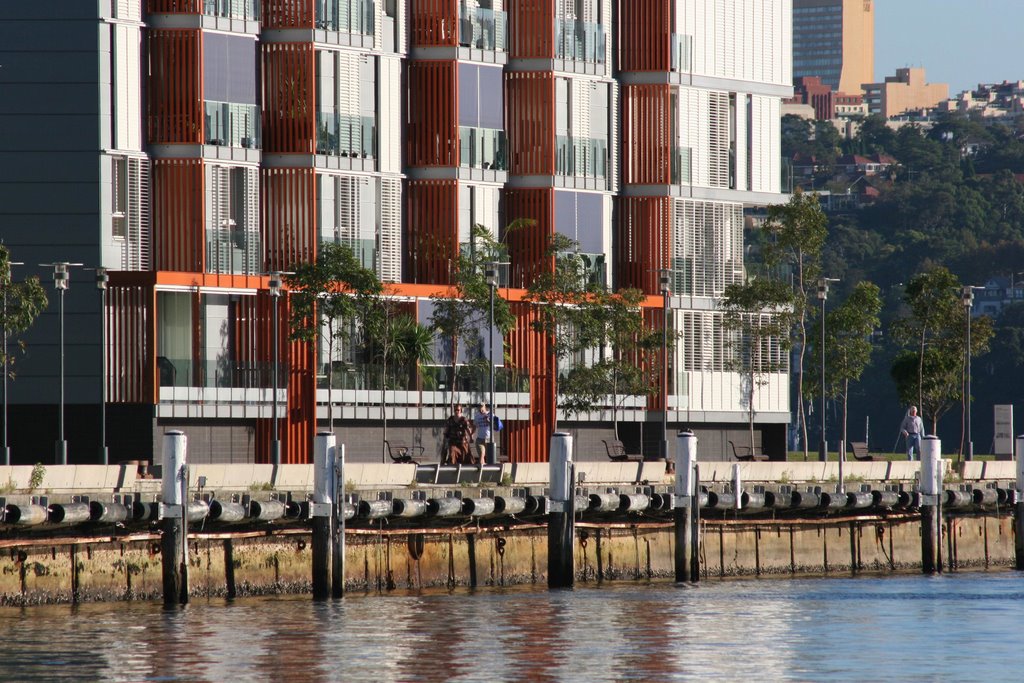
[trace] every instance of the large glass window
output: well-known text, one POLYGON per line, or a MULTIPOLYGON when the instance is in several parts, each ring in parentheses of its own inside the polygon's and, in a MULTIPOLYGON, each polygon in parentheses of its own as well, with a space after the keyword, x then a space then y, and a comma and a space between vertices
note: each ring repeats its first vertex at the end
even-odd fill
POLYGON ((375 57, 345 52, 323 51, 317 52, 316 69, 317 101, 319 105, 317 113, 317 154, 356 158, 375 158, 377 145, 376 134, 376 89, 377 78, 375 57))

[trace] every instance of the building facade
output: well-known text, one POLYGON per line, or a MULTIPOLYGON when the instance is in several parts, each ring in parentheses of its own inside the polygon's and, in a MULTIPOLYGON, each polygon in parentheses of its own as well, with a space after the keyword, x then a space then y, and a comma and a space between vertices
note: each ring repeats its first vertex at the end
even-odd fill
POLYGON ((793 0, 793 77, 817 76, 834 91, 855 95, 860 93, 862 84, 874 82, 874 0, 793 0))
MULTIPOLYGON (((271 297, 269 274, 315 258, 322 241, 348 245, 421 322, 430 321, 431 297, 450 285, 451 263, 480 224, 508 243, 509 261, 498 292, 510 300, 519 321, 508 339, 499 340, 497 410, 503 419, 502 454, 513 461, 543 461, 556 416, 552 360, 521 296, 555 232, 573 238, 593 277, 610 287, 637 286, 649 294, 648 324, 664 324, 659 269, 669 270, 669 326, 677 335, 664 382, 627 402, 623 437, 649 450, 663 420, 704 430, 712 443, 745 426, 748 392, 726 361, 731 349, 715 305, 726 285, 744 278, 743 207, 781 202, 780 100, 790 94, 790 0, 154 0, 116 0, 95 4, 59 0, 44 7, 3 6, 0 81, 7 101, 0 236, 20 265, 14 276, 51 277, 40 263, 71 262, 71 286, 26 337, 16 380, 10 383, 10 438, 15 461, 42 462, 61 409, 67 416, 70 462, 96 462, 105 418, 111 459, 149 459, 168 428, 187 432, 193 461, 267 462, 275 418, 285 463, 310 461, 313 436, 331 417, 352 459, 381 460, 381 419, 386 409, 390 433, 434 455, 453 390, 462 404, 487 399, 481 383, 452 387, 418 378, 386 392, 357 358, 288 340, 288 296, 271 297), (101 297, 93 281, 96 266, 110 270, 110 286, 101 297), (328 364, 341 369, 330 402, 324 378, 328 364), (530 229, 506 236, 503 225, 528 218, 530 229), (69 362, 59 377, 53 360, 62 352, 69 362)), ((788 401, 787 374, 778 372, 757 395, 758 439, 783 447, 788 401)), ((608 410, 573 418, 583 449, 609 437, 608 410)))
POLYGON ((930 83, 926 81, 925 68, 902 68, 897 70, 895 76, 887 76, 882 83, 864 83, 864 98, 870 114, 876 114, 889 118, 911 111, 931 109, 948 100, 949 94, 948 84, 940 83, 930 83))

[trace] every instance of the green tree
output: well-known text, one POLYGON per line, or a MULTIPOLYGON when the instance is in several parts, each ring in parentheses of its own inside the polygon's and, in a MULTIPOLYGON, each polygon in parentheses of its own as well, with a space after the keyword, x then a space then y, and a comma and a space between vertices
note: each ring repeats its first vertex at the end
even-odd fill
MULTIPOLYGON (((38 278, 34 276, 16 284, 12 279, 10 253, 6 245, 0 243, 0 290, 2 290, 2 308, 0 308, 0 320, 6 335, 18 334, 27 330, 34 322, 47 306, 47 296, 38 278)), ((11 380, 15 377, 13 356, 9 351, 5 356, 0 350, 0 360, 7 375, 11 380)), ((24 341, 18 340, 17 345, 20 350, 24 350, 24 341)))
MULTIPOLYGON (((908 313, 893 323, 892 332, 895 342, 903 349, 895 358, 891 372, 901 399, 907 403, 916 403, 931 422, 931 432, 935 433, 939 419, 954 405, 964 397, 963 384, 965 367, 966 325, 966 309, 961 300, 961 284, 958 278, 944 267, 936 266, 912 278, 905 289, 904 298, 908 313)), ((991 321, 984 317, 972 321, 970 354, 974 357, 986 351, 993 332, 991 321)))
POLYGON ((808 455, 808 444, 804 386, 805 356, 807 345, 807 320, 814 303, 809 296, 809 291, 821 273, 822 252, 828 235, 828 220, 821 209, 817 195, 806 194, 796 191, 787 204, 769 206, 767 219, 762 226, 762 232, 766 238, 762 251, 764 263, 777 274, 780 269, 787 269, 792 275, 793 296, 792 301, 793 314, 792 318, 798 342, 796 377, 796 394, 798 410, 798 423, 802 439, 805 459, 808 455))
MULTIPOLYGON (((494 236, 488 227, 477 224, 471 229, 471 240, 463 248, 454 265, 452 284, 449 291, 431 296, 433 307, 431 324, 441 338, 449 344, 450 355, 449 378, 451 389, 451 407, 453 411, 456 398, 455 388, 458 384, 460 344, 471 352, 476 352, 477 357, 470 359, 473 364, 487 363, 487 358, 478 351, 486 348, 482 331, 488 329, 491 301, 491 289, 486 277, 487 264, 507 261, 507 250, 505 244, 494 236)), ((499 296, 494 296, 494 325, 504 337, 513 327, 516 321, 507 301, 499 296)), ((529 221, 517 221, 506 227, 505 233, 518 229, 529 221)))
MULTIPOLYGON (((848 402, 850 383, 858 381, 870 361, 873 345, 870 337, 880 323, 879 316, 882 306, 879 288, 875 284, 862 281, 857 284, 844 302, 826 314, 825 349, 826 397, 840 399, 842 403, 842 416, 841 441, 844 445, 847 441, 848 402)), ((809 395, 820 394, 820 368, 812 364, 808 371, 809 395)), ((821 333, 820 317, 812 331, 811 338, 820 346, 821 333)), ((820 358, 820 347, 814 350, 820 358)))
POLYGON ((333 430, 333 392, 336 351, 338 345, 352 339, 372 308, 376 306, 383 289, 381 282, 373 270, 365 268, 347 245, 324 242, 314 263, 305 262, 294 265, 286 280, 291 291, 292 311, 290 325, 292 339, 321 344, 327 355, 328 413, 329 429, 333 430))
POLYGON ((787 353, 791 345, 790 334, 794 320, 794 292, 788 284, 774 279, 749 279, 745 283, 728 285, 718 306, 724 312, 723 327, 733 333, 729 342, 730 352, 727 368, 742 375, 747 383, 750 446, 754 447, 754 423, 757 389, 767 384, 769 374, 785 372, 787 353))

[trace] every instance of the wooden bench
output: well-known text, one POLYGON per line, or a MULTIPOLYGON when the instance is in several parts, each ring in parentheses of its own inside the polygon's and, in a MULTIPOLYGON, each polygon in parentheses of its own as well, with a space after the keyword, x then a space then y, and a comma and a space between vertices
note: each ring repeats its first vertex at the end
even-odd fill
POLYGON ((753 448, 749 446, 736 446, 732 440, 728 441, 728 442, 733 452, 734 459, 741 461, 766 461, 770 458, 768 455, 754 452, 753 448))
POLYGON ((851 441, 849 444, 853 457, 859 461, 874 461, 874 457, 868 453, 868 447, 866 442, 855 442, 851 441))
POLYGON ((617 462, 642 462, 644 459, 641 454, 628 454, 621 440, 602 440, 605 445, 607 454, 610 460, 617 462))
POLYGON ((424 446, 411 446, 401 443, 395 443, 385 440, 389 455, 394 463, 409 464, 419 464, 418 459, 422 457, 424 450, 424 446))

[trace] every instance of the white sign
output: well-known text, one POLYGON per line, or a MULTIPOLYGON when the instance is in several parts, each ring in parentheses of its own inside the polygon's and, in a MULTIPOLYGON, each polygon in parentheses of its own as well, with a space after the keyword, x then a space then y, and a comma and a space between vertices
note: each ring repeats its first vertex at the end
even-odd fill
POLYGON ((998 456, 1005 456, 1009 459, 1013 458, 1014 439, 1013 416, 1013 405, 994 405, 994 454, 998 456))

